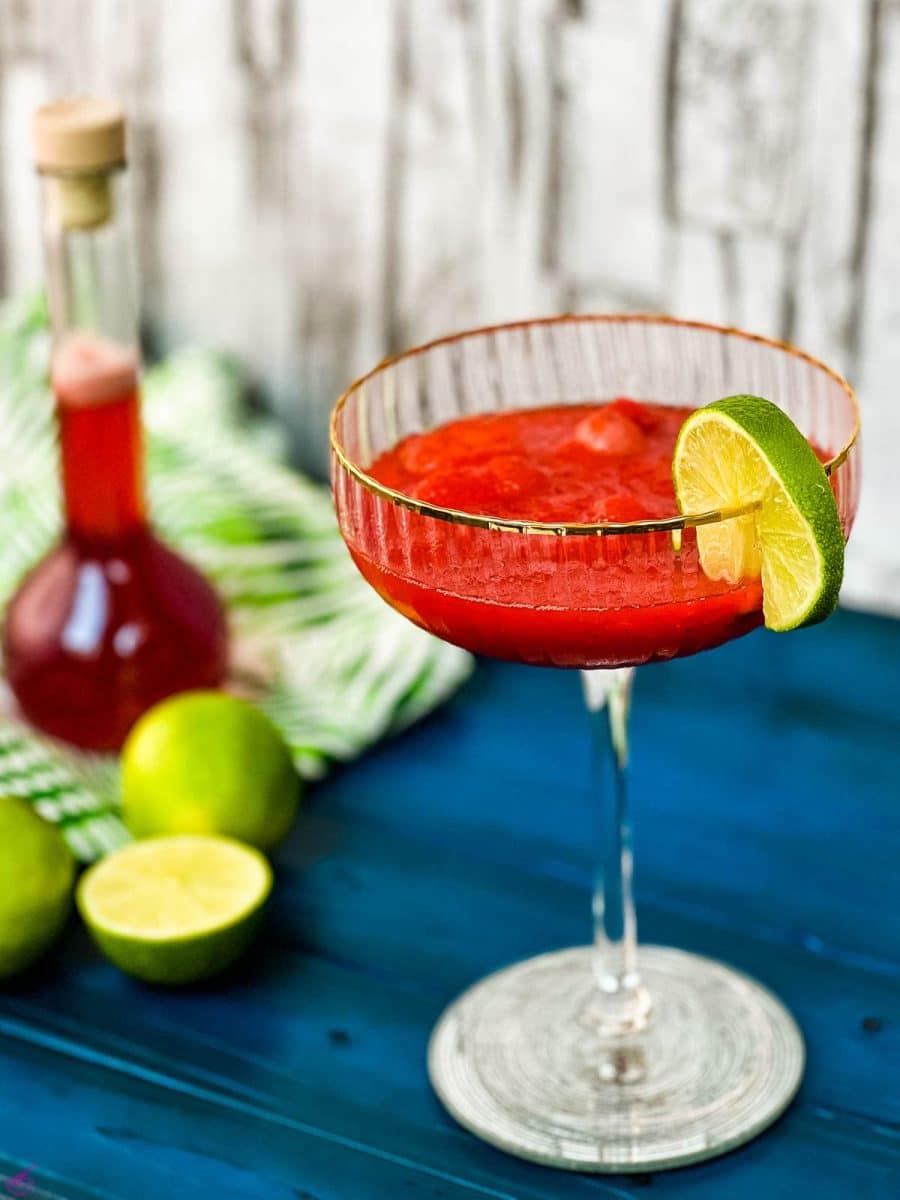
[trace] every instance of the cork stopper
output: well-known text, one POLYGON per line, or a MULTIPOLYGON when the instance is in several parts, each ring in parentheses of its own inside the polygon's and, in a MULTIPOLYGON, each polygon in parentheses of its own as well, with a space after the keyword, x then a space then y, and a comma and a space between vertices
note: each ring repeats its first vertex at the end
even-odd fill
POLYGON ((37 109, 34 120, 34 148, 36 164, 40 172, 52 177, 49 183, 49 199, 52 217, 65 229, 89 230, 105 224, 113 214, 113 201, 108 172, 125 164, 125 116, 120 106, 111 101, 94 97, 75 97, 54 102, 37 109))
POLYGON ((33 126, 35 161, 40 172, 68 174, 96 174, 123 165, 125 160, 125 116, 120 106, 111 100, 85 96, 59 100, 41 107, 36 112, 33 126))

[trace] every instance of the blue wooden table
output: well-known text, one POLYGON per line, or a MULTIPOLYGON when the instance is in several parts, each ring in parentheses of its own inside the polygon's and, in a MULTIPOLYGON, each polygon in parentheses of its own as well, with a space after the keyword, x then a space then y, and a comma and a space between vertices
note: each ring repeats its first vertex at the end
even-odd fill
POLYGON ((634 794, 640 936, 719 957, 762 979, 793 1009, 808 1039, 809 1065, 800 1097, 783 1120, 760 1140, 713 1163, 654 1176, 578 1177, 518 1162, 472 1139, 445 1116, 428 1088, 424 1057, 429 1030, 446 1002, 483 973, 514 959, 587 939, 590 870, 586 734, 576 676, 486 663, 456 700, 423 726, 338 773, 312 793, 306 814, 278 861, 278 886, 267 935, 231 979, 177 994, 143 988, 100 960, 76 927, 54 960, 0 993, 0 1196, 214 1197, 218 1200, 433 1200, 684 1197, 700 1200, 889 1199, 900 1191, 900 624, 842 613, 822 628, 781 638, 761 633, 706 656, 644 671, 636 693, 634 794))

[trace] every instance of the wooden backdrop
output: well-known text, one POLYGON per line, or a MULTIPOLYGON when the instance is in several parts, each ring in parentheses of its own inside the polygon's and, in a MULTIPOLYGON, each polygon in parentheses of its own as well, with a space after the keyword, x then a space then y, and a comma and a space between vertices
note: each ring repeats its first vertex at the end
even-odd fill
POLYGON ((866 422, 864 505, 852 550, 847 598, 900 612, 900 0, 0 0, 0 293, 39 278, 39 254, 28 128, 31 107, 54 92, 97 87, 120 94, 133 118, 133 154, 141 206, 141 250, 147 310, 164 343, 200 338, 238 351, 294 426, 301 462, 322 465, 327 407, 343 383, 388 351, 466 324, 562 310, 653 309, 734 322, 796 340, 851 374, 862 391, 866 422))

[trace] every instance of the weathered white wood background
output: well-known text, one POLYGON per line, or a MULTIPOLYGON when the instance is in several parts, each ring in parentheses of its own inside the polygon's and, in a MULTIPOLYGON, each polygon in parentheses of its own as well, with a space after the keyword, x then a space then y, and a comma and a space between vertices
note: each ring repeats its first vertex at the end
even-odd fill
POLYGON ((795 340, 849 372, 862 390, 866 431, 864 500, 845 593, 850 602, 900 610, 900 0, 206 0, 0 0, 0 293, 38 280, 40 264, 28 128, 31 108, 54 92, 95 88, 123 96, 133 119, 133 153, 141 206, 141 250, 147 311, 163 344, 198 338, 239 352, 295 429, 301 462, 322 464, 327 407, 344 382, 392 349, 463 325, 561 310, 653 309, 733 322, 795 340))

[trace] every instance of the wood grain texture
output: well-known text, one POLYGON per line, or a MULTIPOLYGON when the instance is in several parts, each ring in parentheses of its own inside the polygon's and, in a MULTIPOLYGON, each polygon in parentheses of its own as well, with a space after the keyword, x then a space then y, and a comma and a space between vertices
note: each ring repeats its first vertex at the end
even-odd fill
MULTIPOLYGON (((123 1197, 173 1193, 355 1200, 404 1196, 534 1198, 646 1196, 647 1178, 580 1179, 527 1166, 469 1138, 446 1117, 428 1089, 424 1053, 430 1028, 446 1003, 483 973, 525 955, 581 942, 589 936, 590 822, 585 786, 588 746, 577 680, 572 675, 485 663, 471 683, 439 716, 318 787, 294 836, 278 857, 275 901, 266 937, 229 980, 172 993, 135 985, 99 959, 74 927, 57 958, 0 994, 0 1167, 31 1165, 50 1195, 123 1197)), ((798 1102, 768 1135, 716 1163, 651 1177, 654 1196, 788 1200, 801 1186, 818 1200, 889 1200, 900 1191, 900 886, 895 868, 900 845, 898 718, 892 701, 900 659, 900 625, 842 613, 826 626, 787 638, 759 633, 709 655, 646 670, 638 683, 633 742, 638 905, 641 938, 718 957, 759 978, 790 1006, 806 1036, 810 1062, 798 1102)))
POLYGON ((893 452, 900 434, 893 396, 900 367, 900 322, 896 302, 900 223, 900 49, 900 6, 893 0, 457 0, 190 0, 0 0, 0 291, 41 277, 28 139, 30 109, 49 93, 88 87, 118 92, 131 111, 147 312, 159 347, 194 338, 233 348, 293 428, 298 462, 318 470, 324 465, 326 412, 339 389, 387 352, 460 326, 566 309, 665 309, 792 337, 850 372, 862 387, 867 433, 864 500, 850 556, 846 598, 857 603, 900 612, 900 545, 883 513, 897 506, 893 452))

